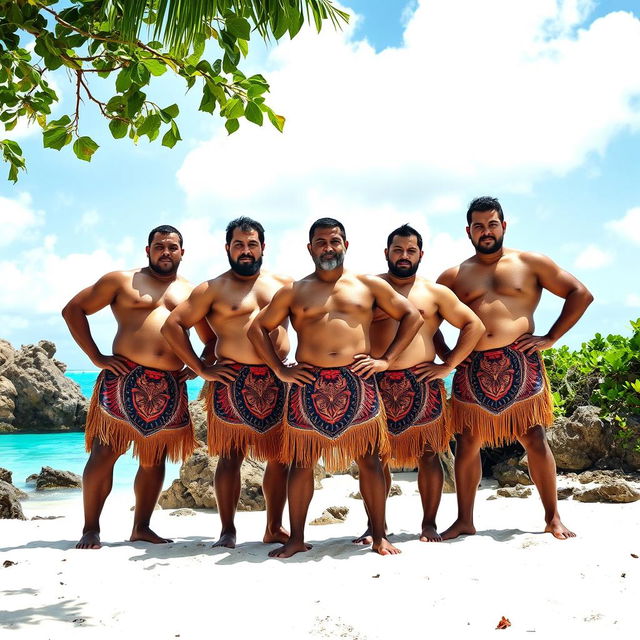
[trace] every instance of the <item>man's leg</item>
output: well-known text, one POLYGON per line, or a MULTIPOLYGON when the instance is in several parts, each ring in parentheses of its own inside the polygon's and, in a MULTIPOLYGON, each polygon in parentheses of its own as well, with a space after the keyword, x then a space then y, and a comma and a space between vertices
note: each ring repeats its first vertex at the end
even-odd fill
POLYGON ((526 451, 531 477, 538 490, 544 508, 546 526, 544 530, 559 539, 564 539, 575 537, 575 533, 566 528, 561 521, 558 511, 557 503, 556 466, 554 458, 547 442, 544 428, 540 426, 534 426, 518 438, 526 451))
POLYGON ((293 462, 290 468, 288 479, 288 497, 291 534, 288 540, 280 547, 269 552, 269 557, 288 558, 299 552, 308 551, 312 546, 304 543, 304 531, 308 510, 314 491, 314 479, 313 475, 315 464, 308 467, 297 467, 293 462))
POLYGON ((385 526, 385 516, 386 492, 385 477, 382 470, 382 465, 378 453, 374 452, 361 457, 356 460, 359 470, 360 491, 371 523, 372 549, 381 555, 399 554, 400 550, 396 548, 386 539, 385 526))
POLYGON ((434 451, 426 450, 420 458, 418 464, 418 486, 422 502, 423 512, 422 530, 420 540, 426 542, 438 542, 442 540, 441 536, 437 533, 436 517, 441 498, 444 480, 444 476, 439 457, 434 451))
POLYGON ((172 542, 172 540, 160 537, 150 529, 150 520, 160 494, 165 475, 165 458, 163 453, 162 461, 154 465, 140 465, 134 483, 134 488, 136 499, 133 528, 130 541, 144 541, 156 544, 172 542))
POLYGON ((474 502, 478 486, 482 476, 482 470, 480 453, 481 445, 481 440, 479 436, 474 436, 470 431, 466 430, 456 436, 455 473, 458 514, 457 518, 453 524, 441 534, 443 540, 453 539, 461 535, 474 535, 476 531, 473 521, 474 502))
POLYGON ((213 546, 221 546, 229 548, 235 548, 236 542, 236 530, 234 520, 241 489, 240 468, 245 456, 239 451, 233 450, 230 455, 219 458, 215 473, 214 486, 218 511, 221 521, 221 536, 213 546))
POLYGON ((267 525, 263 539, 263 543, 285 543, 289 537, 289 533, 282 527, 282 520, 287 494, 287 479, 289 471, 289 467, 276 461, 269 461, 266 466, 262 486, 266 504, 267 525))
POLYGON ((94 437, 90 456, 84 469, 82 485, 83 494, 84 520, 83 535, 75 547, 81 549, 97 549, 101 547, 99 519, 105 502, 111 490, 113 481, 113 467, 119 456, 111 447, 101 444, 98 439, 94 437))
MULTIPOLYGON (((369 545, 373 543, 371 524, 371 518, 366 503, 364 503, 365 509, 367 516, 367 528, 361 536, 351 541, 355 544, 369 545)), ((383 471, 385 482, 385 494, 388 498, 392 482, 392 476, 389 464, 383 464, 383 471)), ((385 520, 385 535, 388 535, 388 526, 385 520)))

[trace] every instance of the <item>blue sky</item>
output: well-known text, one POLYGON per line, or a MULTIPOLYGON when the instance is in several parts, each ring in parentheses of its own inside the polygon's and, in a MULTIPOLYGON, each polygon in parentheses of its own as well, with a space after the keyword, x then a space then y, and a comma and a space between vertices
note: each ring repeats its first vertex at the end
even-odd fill
MULTIPOLYGON (((166 75, 150 93, 161 105, 180 104, 183 142, 170 151, 156 144, 113 141, 92 105, 84 105, 82 131, 102 145, 90 164, 78 162, 70 151, 43 150, 40 133, 22 133, 20 140, 30 168, 15 186, 0 180, 0 263, 1 335, 17 346, 46 338, 58 343, 58 356, 76 370, 91 366, 70 338, 58 311, 70 296, 108 270, 143 266, 147 231, 159 223, 172 223, 184 232, 186 253, 181 272, 196 283, 226 269, 223 230, 228 220, 243 213, 261 220, 267 229, 266 267, 298 278, 312 268, 304 247, 307 227, 317 216, 330 215, 344 220, 350 239, 349 266, 357 271, 378 272, 384 270, 383 247, 388 230, 409 221, 424 233, 426 250, 421 272, 429 278, 471 254, 464 232, 466 203, 478 194, 498 195, 509 224, 506 245, 544 253, 585 282, 597 300, 563 342, 575 347, 595 333, 628 332, 628 320, 640 317, 640 288, 635 271, 640 238, 640 19, 636 3, 575 0, 435 0, 374 2, 359 0, 347 3, 356 16, 344 32, 303 33, 293 41, 268 48, 255 43, 245 66, 250 72, 263 71, 272 85, 269 104, 288 118, 284 134, 244 123, 239 132, 228 138, 218 119, 194 110, 200 98, 166 75)), ((115 328, 107 310, 91 318, 98 344, 107 352, 115 328)), ((537 332, 545 332, 558 314, 562 301, 544 295, 537 316, 537 332)), ((53 78, 63 97, 57 115, 71 110, 73 90, 63 72, 53 78)), ((96 91, 107 97, 110 89, 96 85, 96 91)))

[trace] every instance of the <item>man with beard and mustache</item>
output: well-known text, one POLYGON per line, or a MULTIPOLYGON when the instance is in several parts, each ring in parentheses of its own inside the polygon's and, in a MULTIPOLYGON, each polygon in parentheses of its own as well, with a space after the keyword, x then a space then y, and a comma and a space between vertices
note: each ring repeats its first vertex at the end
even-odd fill
POLYGON ((400 552, 386 538, 384 528, 386 492, 380 457, 387 459, 389 446, 383 411, 374 374, 386 369, 410 343, 422 324, 418 311, 381 278, 354 274, 344 269, 343 262, 348 245, 344 225, 332 218, 321 218, 310 227, 308 250, 315 265, 314 272, 277 292, 270 304, 258 314, 249 331, 249 336, 258 352, 283 382, 292 384, 288 394, 283 438, 282 459, 291 464, 288 485, 291 538, 268 555, 285 558, 310 549, 304 540, 305 520, 314 489, 314 467, 320 456, 329 472, 348 468, 353 459, 358 464, 361 493, 371 521, 373 550, 384 556, 400 552), (386 349, 375 358, 370 355, 369 331, 377 306, 399 323, 386 349), (296 366, 286 367, 268 336, 289 317, 297 334, 296 366))
MULTIPOLYGON (((209 382, 203 390, 206 400, 208 424, 208 446, 210 455, 219 456, 214 483, 217 505, 222 527, 220 537, 214 546, 236 547, 235 514, 240 494, 240 467, 246 455, 267 462, 263 483, 267 514, 267 523, 263 539, 264 543, 285 542, 289 533, 282 527, 282 516, 286 499, 287 466, 279 461, 282 442, 282 424, 286 388, 267 366, 247 337, 247 329, 253 319, 283 285, 291 283, 291 279, 274 275, 261 268, 264 249, 264 229, 260 223, 245 216, 230 222, 226 229, 226 251, 231 269, 197 286, 186 301, 176 307, 164 324, 162 333, 184 362, 197 374, 209 382), (205 318, 215 335, 207 347, 208 353, 215 354, 215 363, 201 360, 194 351, 188 337, 188 330, 205 318)), ((274 328, 269 337, 280 362, 288 355, 289 345, 285 321, 274 328)))
MULTIPOLYGON (((448 417, 446 393, 443 380, 467 357, 483 333, 484 327, 479 318, 446 287, 434 283, 416 274, 424 253, 422 249, 422 238, 418 231, 406 224, 389 233, 385 254, 389 270, 380 276, 418 309, 424 321, 421 329, 408 346, 389 365, 389 369, 376 375, 385 410, 391 448, 391 462, 384 466, 387 494, 391 485, 390 467, 418 468, 418 484, 423 510, 420 541, 441 541, 436 526, 436 517, 443 486, 443 472, 438 454, 448 450, 451 436, 448 417), (433 339, 443 319, 461 331, 456 345, 441 365, 433 363, 436 353, 433 339)), ((385 352, 395 335, 399 323, 378 307, 374 312, 371 328, 371 354, 378 358, 385 352)), ((369 543, 371 533, 368 529, 355 543, 369 543)))
MULTIPOLYGON (((83 549, 96 549, 101 547, 99 517, 112 486, 114 464, 133 442, 134 455, 140 463, 134 486, 136 498, 133 529, 130 540, 163 543, 171 541, 156 535, 148 526, 162 487, 166 458, 184 461, 197 446, 189 415, 185 380, 192 375, 160 333, 161 326, 173 308, 188 297, 193 286, 176 273, 184 253, 181 233, 172 226, 162 225, 150 231, 147 248, 148 266, 140 269, 107 273, 93 285, 81 291, 65 306, 62 313, 73 337, 95 366, 101 369, 90 404, 85 433, 87 450, 91 452, 83 474, 83 495, 85 522, 82 536, 76 547, 83 549), (113 344, 113 355, 102 354, 92 337, 87 317, 109 305, 119 326, 113 344)), ((204 321, 197 325, 198 335, 206 344, 213 334, 204 321)))
MULTIPOLYGON (((493 197, 481 197, 472 201, 467 212, 467 234, 475 249, 475 255, 441 274, 437 282, 448 287, 479 316, 485 326, 485 331, 469 358, 456 370, 452 390, 452 421, 457 437, 455 469, 458 507, 458 519, 441 535, 444 540, 475 533, 473 510, 476 491, 482 475, 480 450, 483 445, 497 446, 518 440, 526 451, 530 475, 539 492, 545 512, 546 530, 560 540, 576 536, 561 521, 557 506, 555 461, 546 440, 545 427, 553 423, 552 399, 540 351, 552 347, 580 318, 594 298, 584 285, 544 255, 504 248, 503 243, 506 225, 500 203, 493 197), (560 315, 545 335, 534 335, 534 314, 544 289, 565 299, 560 315)), ((436 343, 440 357, 449 357, 444 340, 436 343)))

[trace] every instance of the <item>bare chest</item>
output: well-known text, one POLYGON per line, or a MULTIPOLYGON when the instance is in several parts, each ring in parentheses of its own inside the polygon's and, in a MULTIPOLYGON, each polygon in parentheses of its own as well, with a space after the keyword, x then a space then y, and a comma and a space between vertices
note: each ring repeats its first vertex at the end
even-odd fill
POLYGON ((299 292, 292 308, 295 319, 316 320, 323 318, 329 319, 334 318, 347 319, 351 318, 358 321, 371 317, 374 299, 369 290, 364 285, 351 284, 347 285, 339 285, 332 287, 308 287, 306 291, 299 292))
POLYGON ((455 292, 462 301, 469 305, 492 301, 497 298, 525 298, 538 296, 540 288, 536 277, 524 265, 510 262, 490 267, 476 267, 472 269, 462 270, 456 281, 455 292))

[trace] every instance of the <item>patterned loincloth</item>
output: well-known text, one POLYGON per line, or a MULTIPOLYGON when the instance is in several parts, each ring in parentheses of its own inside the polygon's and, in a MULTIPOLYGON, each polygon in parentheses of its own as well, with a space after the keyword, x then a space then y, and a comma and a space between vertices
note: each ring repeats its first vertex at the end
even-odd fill
POLYGON ((108 370, 103 370, 98 377, 90 403, 85 430, 86 451, 90 451, 94 438, 121 454, 133 443, 133 454, 144 465, 159 464, 165 454, 172 461, 185 460, 197 446, 188 409, 186 385, 178 381, 178 371, 167 371, 141 366, 127 360, 128 374, 117 375, 108 370))
POLYGON ((550 426, 553 422, 553 403, 548 380, 542 359, 538 352, 527 355, 509 345, 496 349, 471 352, 468 364, 458 367, 453 380, 452 393, 452 419, 455 432, 461 432, 466 429, 481 436, 483 444, 498 446, 512 442, 534 425, 550 426))
POLYGON ((396 467, 415 467, 418 459, 428 448, 437 453, 448 450, 450 436, 448 413, 445 390, 443 381, 438 379, 431 382, 417 381, 413 368, 403 370, 388 370, 377 374, 377 380, 386 415, 391 447, 391 464, 396 467))
POLYGON ((277 460, 280 456, 282 444, 282 426, 286 395, 286 386, 267 365, 249 365, 234 363, 229 366, 239 373, 233 383, 227 384, 216 382, 207 384, 204 392, 206 401, 208 425, 208 445, 210 455, 228 456, 233 450, 263 460, 277 460))
POLYGON ((312 466, 321 456, 328 471, 346 470, 353 460, 376 451, 384 458, 388 457, 389 446, 385 423, 384 408, 380 400, 375 376, 366 380, 353 373, 349 367, 323 368, 315 367, 311 371, 316 381, 303 385, 291 385, 288 396, 283 443, 283 462, 305 467, 312 466))

